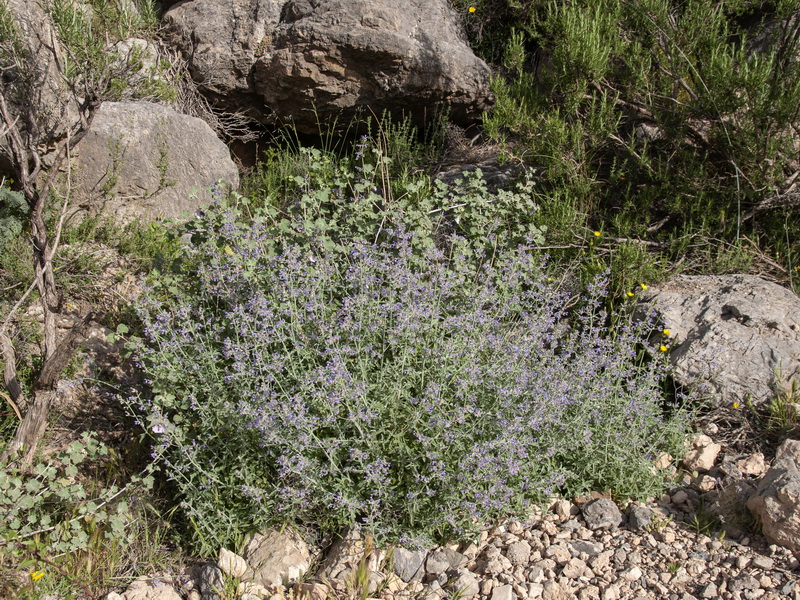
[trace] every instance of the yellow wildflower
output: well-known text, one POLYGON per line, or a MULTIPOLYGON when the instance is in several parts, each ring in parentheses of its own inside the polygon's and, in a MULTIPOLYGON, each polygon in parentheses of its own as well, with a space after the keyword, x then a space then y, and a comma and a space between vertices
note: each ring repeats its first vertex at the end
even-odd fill
POLYGON ((468 10, 470 13, 474 13, 477 10, 475 6, 470 6, 468 10))
POLYGON ((38 571, 31 573, 30 576, 33 581, 37 581, 42 578, 45 574, 44 571, 38 571))
POLYGON ((662 344, 661 346, 660 344, 660 351, 662 352, 666 352, 668 349, 668 347, 662 344))
POLYGON ((740 405, 738 402, 733 402, 733 407, 734 409, 738 409, 740 405))
POLYGON ((633 297, 635 296, 634 292, 630 291, 628 291, 627 294, 627 296, 632 298, 633 297))
POLYGON ((665 328, 663 331, 663 334, 667 336, 670 336, 672 332, 668 329, 665 328))
POLYGON ((641 283, 640 286, 642 290, 646 290, 650 287, 643 283, 641 283))
POLYGON ((595 237, 599 237, 601 236, 601 232, 599 231, 594 231, 594 235, 595 237))

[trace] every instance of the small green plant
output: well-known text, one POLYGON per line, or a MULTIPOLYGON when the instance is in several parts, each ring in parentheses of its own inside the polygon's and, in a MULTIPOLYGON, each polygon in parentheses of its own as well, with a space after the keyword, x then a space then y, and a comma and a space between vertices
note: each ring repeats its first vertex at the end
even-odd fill
POLYGON ((708 509, 702 504, 693 511, 689 524, 698 535, 702 535, 711 536, 723 530, 723 522, 719 515, 708 509))
POLYGON ((671 523, 673 518, 671 514, 667 517, 654 516, 647 528, 646 528, 648 532, 655 532, 660 533, 671 523))
POLYGON ((85 433, 80 442, 73 442, 67 449, 48 460, 34 465, 29 472, 9 464, 0 468, 0 562, 15 564, 17 569, 31 572, 31 584, 49 586, 49 581, 64 578, 74 582, 87 581, 68 566, 85 563, 74 561, 85 553, 113 547, 120 554, 135 538, 131 527, 133 518, 127 498, 135 490, 150 489, 154 481, 149 467, 140 475, 132 477, 126 486, 121 487, 113 483, 97 488, 87 470, 109 458, 109 448, 85 433), (49 573, 49 579, 38 582, 49 573))
POLYGON ((28 218, 28 206, 22 194, 11 190, 5 187, 5 179, 0 187, 0 255, 4 254, 7 246, 11 241, 20 236, 27 226, 28 218))
POLYGON ((678 573, 678 571, 684 566, 679 562, 672 561, 674 562, 669 562, 667 565, 667 569, 670 574, 674 575, 678 573))

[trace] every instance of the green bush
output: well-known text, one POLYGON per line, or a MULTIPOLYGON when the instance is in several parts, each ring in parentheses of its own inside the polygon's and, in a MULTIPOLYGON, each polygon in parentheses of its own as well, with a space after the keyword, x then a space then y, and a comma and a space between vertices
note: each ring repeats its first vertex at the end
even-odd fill
MULTIPOLYGON (((713 242, 740 253, 747 247, 759 248, 784 267, 783 276, 797 265, 790 257, 800 231, 800 214, 790 186, 800 145, 794 129, 800 114, 800 25, 795 0, 774 2, 693 0, 590 0, 539 2, 496 1, 475 3, 476 11, 464 18, 480 19, 484 38, 472 39, 480 52, 487 36, 502 41, 502 53, 494 49, 487 56, 500 68, 492 83, 497 99, 495 109, 484 119, 488 133, 530 164, 543 170, 542 190, 554 203, 567 202, 569 210, 551 209, 550 232, 601 229, 610 236, 633 240, 644 239, 668 261, 689 256, 685 266, 708 270, 714 259, 702 250, 713 242), (508 15, 505 25, 497 22, 496 14, 508 15)), ((737 269, 747 262, 737 259, 728 268, 737 269)))

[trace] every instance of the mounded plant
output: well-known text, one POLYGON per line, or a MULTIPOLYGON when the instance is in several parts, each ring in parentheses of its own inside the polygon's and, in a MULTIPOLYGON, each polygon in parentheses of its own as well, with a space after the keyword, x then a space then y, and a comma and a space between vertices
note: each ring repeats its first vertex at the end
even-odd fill
POLYGON ((399 212, 386 212, 378 236, 328 243, 308 233, 302 221, 284 221, 278 231, 270 214, 256 210, 245 219, 237 209, 217 204, 190 225, 192 240, 172 270, 154 274, 138 308, 144 330, 134 349, 151 391, 127 400, 142 426, 151 434, 166 477, 173 481, 200 552, 209 554, 249 530, 275 522, 308 525, 330 531, 358 522, 381 539, 412 543, 463 537, 500 517, 523 514, 535 503, 555 494, 611 489, 624 498, 651 495, 662 483, 650 460, 661 450, 677 452, 684 426, 680 413, 662 417, 664 362, 642 360, 639 331, 628 325, 609 331, 599 305, 604 289, 598 283, 566 321, 567 296, 547 275, 547 264, 528 248, 492 251, 454 235, 441 245, 417 247, 399 212))

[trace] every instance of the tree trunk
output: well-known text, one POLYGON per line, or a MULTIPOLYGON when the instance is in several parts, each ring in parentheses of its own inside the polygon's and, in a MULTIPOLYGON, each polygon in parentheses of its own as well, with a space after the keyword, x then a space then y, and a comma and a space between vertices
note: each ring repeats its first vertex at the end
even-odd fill
POLYGON ((46 429, 50 408, 55 395, 55 390, 60 373, 66 366, 81 343, 85 340, 90 323, 97 316, 93 312, 86 315, 81 322, 72 328, 50 356, 45 359, 41 372, 36 382, 33 393, 33 401, 18 428, 13 439, 8 445, 0 458, 0 464, 16 457, 19 453, 24 451, 21 461, 25 464, 31 464, 38 444, 46 429))

